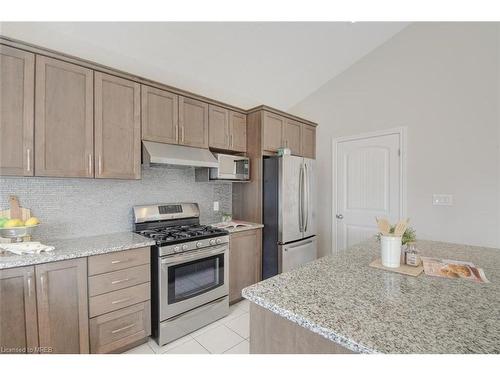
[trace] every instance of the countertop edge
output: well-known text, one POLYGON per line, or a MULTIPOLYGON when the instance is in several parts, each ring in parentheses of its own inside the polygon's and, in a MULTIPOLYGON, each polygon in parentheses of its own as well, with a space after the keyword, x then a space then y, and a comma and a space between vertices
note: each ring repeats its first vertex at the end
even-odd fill
POLYGON ((286 319, 310 331, 320 335, 329 340, 357 353, 364 354, 378 354, 379 352, 357 343, 330 330, 325 329, 285 309, 279 307, 272 303, 266 302, 264 298, 258 297, 248 292, 247 288, 242 290, 242 296, 249 301, 286 319))

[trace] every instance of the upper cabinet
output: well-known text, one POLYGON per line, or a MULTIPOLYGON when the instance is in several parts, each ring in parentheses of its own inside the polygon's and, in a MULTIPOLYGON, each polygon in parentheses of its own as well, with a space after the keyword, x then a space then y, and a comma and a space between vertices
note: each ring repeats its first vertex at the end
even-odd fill
POLYGON ((198 100, 181 96, 179 99, 179 144, 193 147, 204 148, 209 148, 209 137, 208 104, 198 100))
POLYGON ((307 158, 316 159, 316 128, 313 126, 305 124, 302 124, 302 133, 301 137, 302 139, 302 156, 307 158))
POLYGON ((246 152, 246 131, 247 133, 246 115, 219 107, 210 104, 209 109, 209 147, 217 149, 240 152, 246 152))
POLYGON ((230 130, 229 119, 230 115, 229 110, 213 105, 209 105, 209 147, 214 148, 227 150, 230 149, 230 130))
POLYGON ((135 82, 95 71, 95 128, 96 178, 139 179, 141 163, 140 144, 140 85, 135 82))
POLYGON ((301 138, 302 128, 302 124, 296 121, 290 119, 286 119, 283 131, 283 139, 284 147, 289 148, 291 151, 292 155, 298 155, 298 156, 302 155, 302 145, 301 138))
POLYGON ((41 56, 36 56, 35 120, 35 176, 72 177, 93 177, 93 71, 89 69, 76 65, 41 56))
POLYGON ((0 165, 0 175, 32 176, 34 171, 33 154, 33 134, 34 128, 33 123, 34 103, 34 70, 35 58, 33 54, 5 46, 0 45, 0 165))
POLYGON ((238 112, 230 111, 230 149, 234 151, 243 152, 247 152, 247 116, 238 112))
POLYGON ((264 151, 275 152, 280 148, 283 147, 283 129, 285 122, 285 118, 270 112, 263 112, 263 118, 262 147, 264 151))
POLYGON ((179 113, 178 102, 178 95, 148 86, 141 85, 142 105, 141 113, 142 119, 142 139, 145 140, 164 143, 177 144, 179 139, 178 124, 179 113))
POLYGON ((316 131, 314 126, 310 125, 266 111, 262 113, 262 151, 275 152, 282 147, 291 149, 292 155, 301 156, 309 158, 315 158, 316 146, 316 131))

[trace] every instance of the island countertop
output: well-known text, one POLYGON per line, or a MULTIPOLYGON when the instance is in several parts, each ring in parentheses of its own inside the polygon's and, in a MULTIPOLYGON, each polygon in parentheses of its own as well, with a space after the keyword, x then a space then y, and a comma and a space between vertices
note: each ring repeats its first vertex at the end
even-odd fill
POLYGON ((131 232, 122 232, 109 234, 58 240, 44 241, 44 245, 55 246, 54 250, 37 254, 30 254, 18 255, 6 252, 0 254, 0 270, 4 269, 38 264, 71 259, 132 249, 151 246, 155 244, 155 241, 131 232))
POLYGON ((355 352, 366 353, 500 353, 500 250, 432 241, 418 241, 417 247, 423 256, 469 261, 484 269, 489 282, 482 284, 460 279, 448 279, 428 276, 423 273, 418 277, 408 276, 369 267, 370 262, 379 257, 379 244, 373 239, 338 254, 319 259, 298 269, 271 278, 246 288, 242 293, 246 299, 272 312, 355 352))

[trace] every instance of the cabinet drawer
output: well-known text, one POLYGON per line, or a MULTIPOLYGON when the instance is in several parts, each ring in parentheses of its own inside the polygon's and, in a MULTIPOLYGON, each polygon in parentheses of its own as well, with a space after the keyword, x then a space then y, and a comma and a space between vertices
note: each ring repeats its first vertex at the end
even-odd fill
POLYGON ((151 334, 150 311, 150 302, 147 301, 110 313, 94 318, 90 319, 90 339, 91 353, 104 353, 115 352, 124 347, 150 335, 151 334))
POLYGON ((90 297, 110 292, 148 282, 150 281, 150 265, 148 264, 134 267, 112 272, 89 277, 88 281, 89 289, 89 295, 90 297))
POLYGON ((94 256, 88 257, 88 272, 89 276, 118 270, 131 267, 150 263, 150 247, 136 249, 94 256))
POLYGON ((90 298, 89 307, 90 317, 94 317, 103 314, 149 300, 150 298, 150 282, 142 284, 108 293, 103 294, 96 296, 90 298))

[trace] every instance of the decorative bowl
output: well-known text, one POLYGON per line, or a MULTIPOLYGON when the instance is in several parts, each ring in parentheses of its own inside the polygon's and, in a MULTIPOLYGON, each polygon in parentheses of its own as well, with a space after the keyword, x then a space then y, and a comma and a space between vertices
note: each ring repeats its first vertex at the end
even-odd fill
POLYGON ((33 232, 39 225, 38 223, 37 225, 29 226, 25 226, 6 228, 0 228, 0 237, 16 239, 16 242, 21 242, 23 237, 30 236, 33 232))

